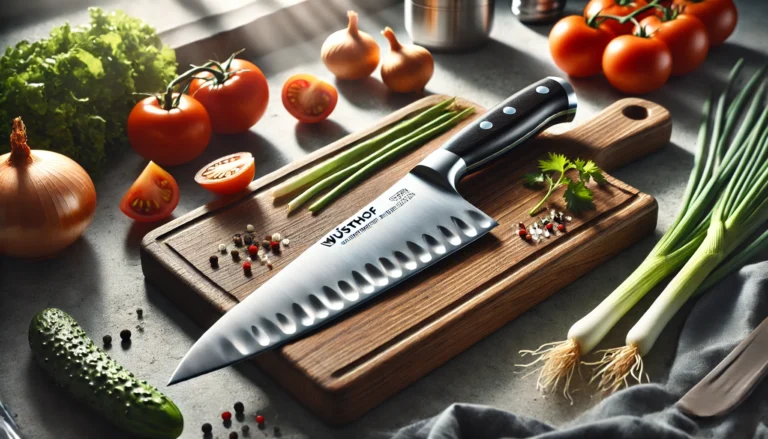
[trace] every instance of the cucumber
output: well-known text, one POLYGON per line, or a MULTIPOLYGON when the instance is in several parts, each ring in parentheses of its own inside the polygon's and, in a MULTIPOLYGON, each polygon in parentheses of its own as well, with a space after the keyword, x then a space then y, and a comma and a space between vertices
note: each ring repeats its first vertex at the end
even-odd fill
POLYGON ((101 350, 70 315, 58 309, 50 308, 40 312, 32 319, 29 329, 29 343, 36 360, 48 373, 56 384, 60 385, 78 400, 84 403, 120 428, 139 437, 154 439, 174 439, 180 436, 183 429, 183 417, 177 406, 166 396, 145 381, 141 381, 101 350))

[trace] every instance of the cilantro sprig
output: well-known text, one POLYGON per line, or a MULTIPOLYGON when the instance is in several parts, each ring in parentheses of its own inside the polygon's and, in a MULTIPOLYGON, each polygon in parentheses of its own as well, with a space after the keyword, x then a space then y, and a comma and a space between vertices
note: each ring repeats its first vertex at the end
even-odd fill
POLYGON ((601 169, 591 160, 586 161, 579 158, 570 161, 565 155, 550 152, 547 159, 538 160, 540 173, 526 174, 524 178, 524 185, 528 187, 539 187, 543 185, 547 186, 547 192, 540 202, 528 213, 534 217, 550 197, 554 191, 563 186, 567 186, 564 195, 567 208, 573 212, 578 212, 593 207, 593 193, 586 185, 591 179, 600 184, 606 181, 601 169), (568 171, 574 169, 578 172, 578 179, 572 179, 566 175, 568 171))

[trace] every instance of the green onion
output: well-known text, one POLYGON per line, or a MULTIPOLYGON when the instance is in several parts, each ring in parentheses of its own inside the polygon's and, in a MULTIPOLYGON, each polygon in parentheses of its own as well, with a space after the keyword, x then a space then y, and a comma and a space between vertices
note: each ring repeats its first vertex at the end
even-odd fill
POLYGON ((385 153, 364 165, 336 187, 310 206, 309 210, 314 213, 322 209, 358 182, 372 173, 377 169, 406 152, 413 148, 421 145, 435 137, 445 132, 475 111, 473 106, 462 111, 441 124, 422 133, 401 144, 388 149, 385 153))
MULTIPOLYGON (((743 64, 740 60, 732 69, 727 87, 718 99, 713 116, 710 98, 704 105, 704 116, 699 133, 695 161, 681 205, 681 209, 672 225, 636 270, 590 313, 572 326, 565 341, 550 343, 534 351, 521 351, 522 355, 539 356, 536 360, 524 366, 540 365, 537 386, 541 391, 552 392, 563 382, 565 396, 570 399, 569 388, 571 378, 583 355, 591 352, 620 319, 653 287, 682 267, 660 305, 667 312, 653 314, 654 328, 663 328, 663 317, 671 317, 677 305, 681 305, 746 237, 755 232, 753 225, 744 222, 747 217, 761 223, 755 208, 744 208, 749 203, 757 207, 762 185, 760 178, 763 172, 768 173, 765 156, 768 151, 765 128, 768 119, 764 110, 759 118, 765 86, 761 84, 765 67, 756 72, 729 106, 727 96, 743 64)), ((642 362, 638 361, 655 339, 652 331, 645 325, 633 333, 632 341, 642 344, 643 349, 631 351, 621 347, 607 351, 601 360, 592 364, 600 367, 592 380, 599 379, 599 387, 604 390, 616 390, 630 375, 642 380, 642 362)), ((715 271, 721 277, 737 267, 731 264, 715 271)), ((750 252, 739 253, 748 257, 750 252)))
POLYGON ((395 140, 408 134, 416 129, 440 116, 446 109, 454 103, 455 97, 444 101, 432 107, 412 118, 401 122, 392 128, 341 153, 315 166, 301 174, 275 187, 272 192, 273 197, 277 198, 291 193, 302 187, 312 183, 340 168, 348 166, 360 158, 395 140))
POLYGON ((288 209, 289 213, 296 209, 323 190, 348 177, 368 163, 383 155, 387 152, 407 142, 425 132, 448 121, 458 113, 455 112, 449 112, 442 115, 428 123, 418 128, 412 132, 382 147, 370 155, 355 163, 319 181, 304 191, 298 196, 289 202, 288 209))

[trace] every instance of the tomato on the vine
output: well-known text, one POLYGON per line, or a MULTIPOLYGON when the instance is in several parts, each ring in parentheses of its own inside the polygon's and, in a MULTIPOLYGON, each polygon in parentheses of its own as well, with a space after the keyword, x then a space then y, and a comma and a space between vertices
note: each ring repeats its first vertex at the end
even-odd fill
MULTIPOLYGON (((646 0, 590 0, 586 6, 583 15, 587 18, 593 17, 595 14, 621 16, 625 16, 648 4, 646 0)), ((634 25, 631 21, 621 24, 616 20, 608 18, 604 22, 613 32, 617 36, 631 33, 633 29, 634 25)), ((635 17, 638 21, 649 15, 654 14, 650 10, 640 14, 639 16, 635 17)))
POLYGON ((250 184, 254 177, 255 173, 255 163, 252 154, 245 152, 241 152, 222 157, 210 163, 199 170, 195 177, 195 181, 204 188, 217 194, 224 195, 232 194, 241 191, 250 184))
POLYGON ((731 35, 735 28, 738 20, 738 15, 736 7, 733 0, 674 0, 674 4, 684 8, 683 13, 687 15, 692 15, 699 19, 703 23, 707 30, 710 46, 716 46, 721 44, 731 35))
POLYGON ((119 207, 123 213, 133 219, 140 222, 152 222, 164 219, 169 216, 178 204, 180 196, 178 184, 171 175, 153 162, 151 160, 124 196, 119 207))
MULTIPOLYGON (((660 40, 666 44, 672 56, 672 75, 683 75, 696 69, 706 58, 709 48, 709 41, 706 29, 702 22, 694 16, 682 14, 667 21, 662 21, 663 19, 656 16, 647 17, 640 22, 640 26, 647 35, 651 35, 651 38, 660 40)), ((636 29, 637 33, 641 29, 636 29)))
POLYGON ((572 15, 564 18, 557 22, 549 34, 549 44, 550 52, 555 63, 558 67, 570 76, 579 77, 591 76, 600 72, 602 56, 605 48, 614 36, 612 32, 606 23, 598 24, 587 18, 577 15, 572 15))
POLYGON ((613 87, 627 94, 643 94, 658 89, 666 83, 672 71, 672 56, 668 48, 661 40, 633 35, 622 35, 612 40, 607 46, 603 56, 602 65, 605 76, 613 87))
POLYGON ((297 74, 287 79, 282 88, 282 101, 287 111, 302 123, 316 123, 325 119, 331 114, 335 107, 338 100, 338 95, 336 89, 331 85, 309 74, 297 74))
POLYGON ((225 134, 244 132, 260 120, 265 112, 269 98, 268 83, 262 71, 255 65, 248 61, 235 58, 222 64, 222 69, 218 69, 215 65, 210 68, 218 73, 204 72, 195 75, 204 79, 195 79, 190 83, 189 94, 193 96, 205 107, 209 114, 214 132, 225 134))
POLYGON ((179 100, 175 107, 167 106, 157 97, 148 97, 136 104, 129 115, 127 125, 127 134, 132 148, 141 156, 164 166, 173 166, 189 162, 201 154, 208 145, 211 135, 211 124, 208 114, 203 106, 195 99, 187 95, 169 94, 165 99, 179 100))

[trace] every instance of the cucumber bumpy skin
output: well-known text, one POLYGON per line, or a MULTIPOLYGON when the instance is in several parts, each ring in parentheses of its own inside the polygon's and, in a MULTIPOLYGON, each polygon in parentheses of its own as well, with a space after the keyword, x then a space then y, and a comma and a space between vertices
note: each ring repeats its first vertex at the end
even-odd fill
POLYGON ((180 436, 183 429, 183 418, 179 409, 171 400, 145 381, 139 381, 128 371, 95 345, 93 341, 70 315, 58 309, 51 308, 38 312, 29 325, 29 344, 37 361, 56 382, 76 398, 101 414, 117 426, 140 437, 154 439, 174 439, 180 436))

